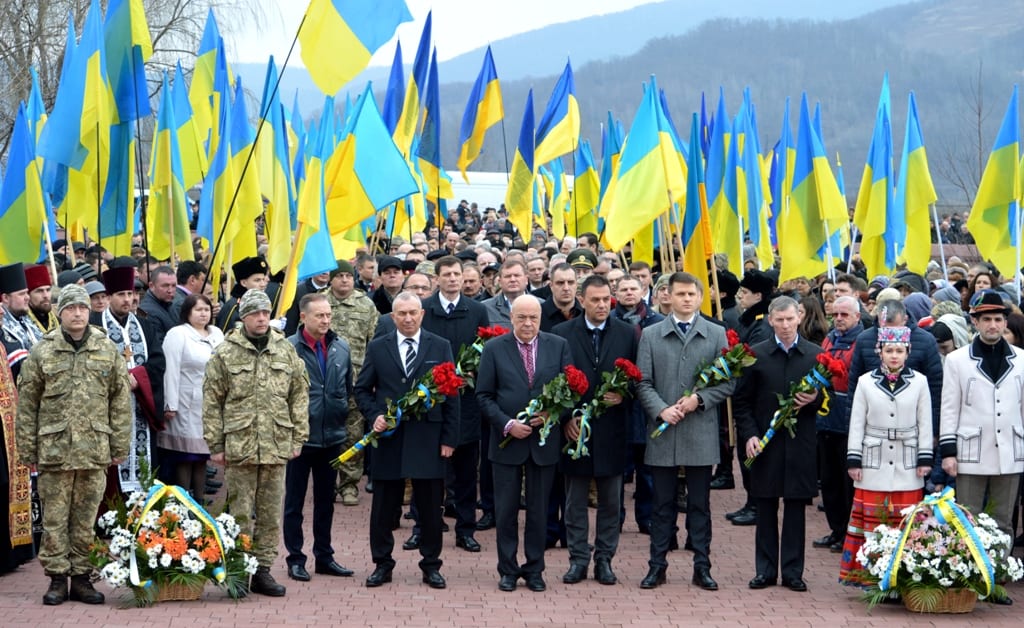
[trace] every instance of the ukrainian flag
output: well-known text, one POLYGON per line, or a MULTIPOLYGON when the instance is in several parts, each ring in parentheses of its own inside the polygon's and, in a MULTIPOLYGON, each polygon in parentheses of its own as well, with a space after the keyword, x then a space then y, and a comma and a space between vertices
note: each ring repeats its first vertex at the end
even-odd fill
MULTIPOLYGON (((906 221, 906 233, 922 234, 930 232, 931 206, 938 198, 931 177, 919 121, 914 93, 909 93, 907 123, 902 155, 894 202, 898 212, 904 216, 906 221)), ((924 273, 931 255, 930 238, 916 237, 908 237, 903 250, 903 257, 909 270, 920 274, 924 273)))
POLYGON ((535 158, 533 92, 529 89, 518 142, 511 166, 505 200, 505 206, 508 211, 508 219, 519 231, 524 242, 528 242, 532 233, 534 198, 535 158))
POLYGON ((150 179, 150 197, 146 213, 146 224, 150 253, 158 259, 171 259, 173 250, 180 260, 192 260, 194 255, 189 224, 187 202, 183 180, 182 165, 178 143, 176 112, 173 102, 173 94, 168 85, 166 72, 163 77, 160 106, 158 112, 156 132, 154 136, 149 175, 150 179))
MULTIPOLYGON (((681 239, 683 246, 683 266, 686 271, 700 278, 706 277, 708 270, 707 263, 713 252, 703 160, 703 153, 701 147, 701 126, 698 114, 694 113, 692 117, 689 151, 686 204, 683 219, 681 239)), ((710 290, 705 289, 701 311, 710 316, 711 312, 710 290)))
POLYGON ((314 82, 326 95, 334 95, 347 83, 367 67, 374 52, 393 37, 398 26, 413 19, 404 0, 311 0, 299 30, 298 38, 301 44, 301 57, 314 82))
POLYGON ((43 240, 43 230, 48 220, 46 206, 38 169, 35 162, 34 140, 28 124, 24 103, 20 104, 17 114, 8 151, 6 176, 0 187, 0 264, 10 264, 16 262, 35 262, 40 258, 41 244, 43 240))
POLYGON ((907 236, 905 219, 894 205, 891 118, 891 104, 888 78, 887 74, 883 81, 873 134, 858 194, 854 217, 854 221, 862 235, 860 255, 865 264, 868 276, 889 275, 895 267, 907 236))
POLYGON ((1018 88, 1015 84, 1009 104, 986 166, 966 226, 974 238, 982 257, 992 261, 1000 272, 1009 277, 1016 277, 1018 273, 1021 219, 1020 212, 1021 188, 1019 154, 1020 138, 1018 88))
POLYGON ((575 238, 581 233, 591 232, 595 234, 598 230, 598 225, 596 211, 599 203, 600 191, 600 181, 589 140, 582 140, 579 144, 575 158, 575 169, 572 196, 572 219, 569 226, 569 231, 575 238))
POLYGON ((580 112, 575 93, 572 65, 568 62, 553 91, 550 100, 537 125, 535 141, 535 157, 537 163, 546 163, 560 156, 574 151, 580 132, 580 112))
POLYGON ((174 119, 178 126, 175 132, 181 156, 183 183, 187 190, 202 181, 209 166, 205 147, 199 133, 197 124, 188 95, 188 88, 179 62, 176 66, 172 91, 172 98, 174 109, 174 119))
POLYGON ((265 221, 268 240, 267 262, 271 273, 276 273, 287 266, 292 240, 292 217, 295 213, 295 191, 288 148, 288 136, 283 109, 278 96, 278 72, 272 55, 268 62, 260 112, 263 125, 256 147, 260 190, 267 203, 265 221))
POLYGON ((501 92, 490 46, 488 46, 485 55, 483 65, 472 88, 462 120, 459 139, 460 151, 457 163, 464 180, 469 184, 466 169, 481 153, 486 131, 503 119, 504 113, 501 92))

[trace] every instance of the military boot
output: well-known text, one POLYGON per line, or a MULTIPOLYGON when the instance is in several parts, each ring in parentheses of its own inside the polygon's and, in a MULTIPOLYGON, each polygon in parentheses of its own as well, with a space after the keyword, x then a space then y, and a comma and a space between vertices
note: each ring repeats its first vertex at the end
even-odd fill
POLYGON ((68 577, 65 575, 50 575, 51 582, 47 591, 43 597, 43 601, 44 605, 60 605, 68 599, 68 577))
POLYGON ((251 592, 273 597, 280 597, 285 595, 286 591, 286 587, 276 582, 276 581, 270 573, 269 567, 260 566, 252 577, 250 587, 251 592))
POLYGON ((72 575, 70 586, 69 598, 74 601, 80 601, 87 604, 102 604, 105 600, 104 595, 93 587, 88 574, 72 575))

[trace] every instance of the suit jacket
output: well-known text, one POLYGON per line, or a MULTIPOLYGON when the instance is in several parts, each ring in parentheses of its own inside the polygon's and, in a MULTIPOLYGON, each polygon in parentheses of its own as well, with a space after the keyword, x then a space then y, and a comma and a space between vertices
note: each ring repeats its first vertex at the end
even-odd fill
MULTIPOLYGON (((437 405, 418 419, 403 420, 391 437, 380 439, 370 458, 370 479, 391 480, 411 478, 416 479, 444 479, 446 464, 440 456, 440 445, 455 447, 458 443, 459 398, 454 396, 437 405)), ((387 400, 396 401, 410 390, 414 383, 436 365, 453 359, 449 344, 446 340, 422 329, 412 376, 406 377, 403 357, 399 354, 396 331, 371 341, 367 346, 366 357, 355 386, 355 394, 358 408, 371 426, 376 417, 385 413, 387 400)))
MULTIPOLYGON (((616 359, 623 358, 635 362, 638 342, 632 325, 609 317, 601 334, 598 356, 594 355, 592 334, 588 328, 584 315, 555 326, 553 333, 566 339, 572 356, 573 364, 585 374, 591 386, 580 401, 578 408, 590 402, 602 381, 602 373, 614 371, 616 359)), ((622 404, 610 408, 598 416, 592 417, 590 438, 587 443, 590 454, 573 461, 567 453, 562 456, 562 470, 569 475, 599 477, 620 475, 624 472, 628 428, 632 409, 632 400, 627 396, 622 404)))
MULTIPOLYGON (((724 327, 697 315, 684 337, 671 316, 644 330, 638 347, 638 365, 644 375, 637 387, 637 397, 647 413, 647 434, 651 433, 661 421, 658 416, 664 409, 673 404, 695 385, 698 370, 720 355, 722 349, 728 346, 724 327)), ((679 424, 670 427, 656 439, 648 439, 646 444, 645 463, 651 466, 665 467, 682 466, 707 466, 719 463, 719 431, 717 406, 734 393, 735 380, 698 391, 705 408, 688 414, 679 424)))
POLYGON ((501 325, 507 328, 511 328, 510 312, 511 304, 503 293, 499 292, 496 296, 486 299, 482 303, 487 309, 489 320, 491 325, 501 325))
POLYGON ((532 399, 540 394, 544 385, 563 371, 572 361, 568 345, 564 338, 540 331, 533 383, 529 384, 514 334, 510 333, 489 341, 484 345, 476 385, 476 394, 482 415, 490 424, 491 434, 488 456, 492 462, 511 465, 521 465, 531 459, 538 465, 555 465, 559 460, 562 438, 560 429, 553 429, 544 447, 539 445, 538 428, 526 439, 514 439, 504 448, 498 448, 505 436, 503 432, 506 424, 525 408, 532 399))
MULTIPOLYGON (((449 341, 453 355, 457 357, 461 349, 475 342, 478 328, 489 326, 489 317, 486 309, 482 304, 464 296, 460 296, 458 303, 450 316, 443 307, 439 296, 436 294, 423 301, 424 315, 422 326, 427 330, 449 341)), ((460 397, 460 414, 459 445, 479 442, 481 429, 480 411, 473 390, 466 387, 460 397)))
MULTIPOLYGON (((790 383, 802 379, 816 363, 816 356, 822 349, 800 336, 796 346, 787 353, 778 346, 773 335, 771 339, 752 346, 757 359, 740 380, 734 400, 734 414, 737 426, 738 441, 742 451, 751 437, 761 437, 766 431, 774 413, 780 407, 776 394, 788 394, 790 383)), ((786 430, 779 431, 755 460, 752 468, 750 495, 755 498, 770 498, 809 499, 817 495, 816 440, 816 413, 823 400, 820 391, 816 401, 802 408, 797 415, 795 438, 791 438, 786 430)))

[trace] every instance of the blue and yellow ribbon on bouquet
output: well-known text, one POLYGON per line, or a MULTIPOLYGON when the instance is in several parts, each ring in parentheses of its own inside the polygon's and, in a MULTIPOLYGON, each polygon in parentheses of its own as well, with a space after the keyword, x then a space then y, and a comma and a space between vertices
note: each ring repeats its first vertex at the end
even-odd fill
POLYGON ((940 523, 950 525, 964 542, 971 556, 978 567, 985 585, 985 596, 991 594, 994 585, 995 571, 990 559, 974 526, 961 506, 955 502, 955 490, 947 486, 941 493, 929 495, 921 502, 903 519, 901 537, 890 558, 878 587, 883 591, 896 587, 899 567, 917 513, 925 508, 930 508, 933 514, 940 523))
MULTIPOLYGON (((179 486, 173 485, 167 485, 158 480, 154 480, 139 514, 133 530, 133 538, 137 538, 142 521, 147 513, 157 506, 162 498, 169 496, 174 498, 191 513, 207 528, 211 531, 220 552, 220 564, 214 568, 212 574, 214 579, 219 583, 225 582, 226 573, 223 563, 225 559, 224 545, 217 522, 208 511, 195 501, 189 493, 179 486)), ((136 552, 132 551, 130 557, 130 581, 132 585, 148 588, 153 584, 152 580, 140 580, 136 552)))
POLYGON ((580 423, 579 428, 579 434, 576 440, 567 442, 563 450, 566 453, 570 456, 572 460, 577 460, 583 456, 589 456, 589 450, 586 444, 591 435, 592 429, 590 422, 594 410, 596 405, 596 399, 580 409, 574 409, 572 416, 573 419, 579 419, 580 423))
MULTIPOLYGON (((336 468, 353 458, 368 446, 376 446, 376 441, 380 438, 389 438, 393 435, 402 422, 403 413, 400 404, 395 404, 393 410, 389 411, 389 419, 394 419, 394 424, 390 429, 380 433, 371 430, 338 457, 331 461, 332 466, 336 468)), ((429 387, 419 382, 416 387, 418 397, 424 399, 424 410, 428 411, 435 405, 429 387)))

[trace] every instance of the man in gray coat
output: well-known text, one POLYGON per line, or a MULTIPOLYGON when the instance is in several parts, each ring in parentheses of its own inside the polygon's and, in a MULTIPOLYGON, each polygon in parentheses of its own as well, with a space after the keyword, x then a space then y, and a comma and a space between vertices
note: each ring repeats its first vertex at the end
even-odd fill
POLYGON ((662 423, 669 425, 659 437, 648 441, 645 462, 650 468, 653 481, 653 503, 649 571, 641 583, 641 588, 655 588, 666 581, 667 555, 677 516, 675 501, 678 466, 685 467, 688 497, 687 522, 690 537, 695 553, 693 583, 706 590, 717 590, 718 586, 710 574, 710 483, 712 466, 719 462, 717 405, 731 395, 735 387, 734 381, 703 389, 698 393, 687 394, 694 386, 699 369, 716 358, 727 345, 726 330, 702 318, 699 311, 703 298, 703 286, 698 278, 688 273, 676 272, 668 278, 673 312, 666 319, 644 330, 638 349, 638 366, 644 375, 637 388, 637 396, 647 414, 649 432, 662 423))

